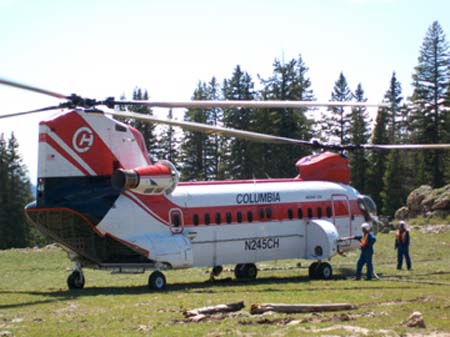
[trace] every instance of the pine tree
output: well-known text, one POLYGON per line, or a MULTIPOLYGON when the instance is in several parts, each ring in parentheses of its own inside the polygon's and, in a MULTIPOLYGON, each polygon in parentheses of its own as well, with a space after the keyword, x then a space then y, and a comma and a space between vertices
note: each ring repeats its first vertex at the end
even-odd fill
MULTIPOLYGON (((224 171, 228 178, 237 179, 253 178, 255 168, 258 164, 253 155, 252 148, 254 151, 254 144, 245 140, 237 138, 231 138, 226 142, 225 153, 224 171)), ((242 71, 239 65, 234 70, 231 79, 224 79, 223 90, 223 95, 225 100, 253 100, 255 97, 254 84, 249 74, 242 71)), ((233 108, 224 110, 224 126, 237 129, 246 130, 251 130, 251 124, 252 120, 255 116, 255 110, 248 108, 233 108)))
POLYGON ((32 199, 30 183, 28 178, 27 171, 18 152, 19 145, 13 133, 6 143, 2 134, 0 137, 0 181, 2 185, 0 193, 1 204, 0 205, 0 232, 2 235, 0 238, 0 248, 22 247, 26 246, 28 228, 25 219, 24 206, 32 199))
MULTIPOLYGON (((299 100, 310 101, 315 99, 311 87, 311 82, 307 75, 308 70, 300 54, 297 60, 293 59, 286 64, 277 59, 274 61, 272 76, 267 79, 261 79, 263 87, 259 95, 266 100, 299 100)), ((255 123, 258 126, 256 131, 268 133, 284 137, 308 140, 312 135, 312 121, 307 118, 306 114, 307 108, 291 109, 284 108, 280 109, 266 109, 262 112, 258 111, 255 123)), ((301 157, 308 153, 308 150, 298 146, 282 145, 262 145, 257 156, 260 160, 270 159, 270 163, 266 161, 259 167, 263 167, 270 176, 275 177, 291 177, 296 174, 295 167, 295 162, 301 157)))
MULTIPOLYGON (((181 172, 183 180, 211 180, 217 178, 218 166, 220 160, 215 157, 214 154, 217 147, 215 142, 216 136, 209 136, 203 133, 197 132, 185 131, 182 146, 182 159, 183 165, 181 172)), ((184 120, 188 121, 202 123, 206 124, 218 123, 214 116, 214 110, 206 109, 193 108, 186 111, 184 120)), ((210 100, 214 91, 211 86, 204 82, 199 82, 194 92, 192 100, 210 100)), ((216 82, 212 80, 210 84, 216 82)))
MULTIPOLYGON (((141 132, 144 138, 145 143, 151 159, 154 163, 159 156, 159 146, 156 135, 155 130, 155 126, 154 124, 131 119, 131 120, 126 121, 133 126, 141 132)), ((147 115, 153 116, 153 112, 148 106, 129 106, 128 109, 130 111, 147 115)), ((140 88, 135 88, 133 92, 133 100, 148 100, 149 96, 147 91, 140 88)))
MULTIPOLYGON (((347 108, 341 107, 331 107, 329 109, 330 113, 322 117, 323 122, 322 125, 322 131, 327 141, 336 137, 341 144, 349 144, 350 140, 350 133, 352 113, 347 108)), ((338 79, 335 83, 333 91, 331 94, 331 100, 339 102, 348 102, 353 99, 353 95, 349 87, 346 79, 343 73, 341 72, 338 79)))
MULTIPOLYGON (((171 162, 177 166, 179 165, 178 161, 179 157, 179 145, 180 143, 177 137, 176 132, 173 127, 169 125, 170 126, 164 126, 162 130, 159 142, 160 150, 160 159, 164 159, 171 162)), ((170 109, 167 116, 168 119, 173 119, 173 114, 172 109, 170 109)))
MULTIPOLYGON (((445 35, 439 23, 436 20, 429 28, 421 47, 417 65, 413 77, 413 84, 414 90, 411 100, 413 106, 411 118, 412 134, 413 140, 419 143, 442 143, 447 139, 449 130, 447 128, 447 115, 444 107, 446 95, 448 89, 450 74, 450 57, 448 53, 448 44, 445 38, 445 35)), ((417 159, 420 164, 418 168, 418 184, 428 183, 436 187, 444 185, 444 152, 437 150, 418 153, 417 159)))
MULTIPOLYGON (((353 144, 366 144, 370 136, 368 127, 369 121, 369 117, 365 107, 352 107, 350 134, 350 142, 353 144)), ((365 192, 368 165, 367 160, 367 155, 364 149, 356 149, 350 154, 349 159, 351 170, 352 185, 361 192, 365 192)), ((364 96, 364 92, 360 83, 357 87, 354 96, 357 102, 366 102, 367 100, 364 96)))

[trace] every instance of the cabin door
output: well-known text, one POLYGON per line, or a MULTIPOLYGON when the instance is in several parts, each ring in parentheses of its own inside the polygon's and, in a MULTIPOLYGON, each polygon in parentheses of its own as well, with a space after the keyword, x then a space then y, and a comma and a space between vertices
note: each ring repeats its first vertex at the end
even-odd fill
POLYGON ((332 195, 332 204, 333 222, 338 232, 340 237, 347 237, 352 235, 351 230, 351 226, 352 222, 350 204, 347 195, 341 194, 332 195))
POLYGON ((169 213, 170 229, 173 234, 179 234, 183 232, 184 226, 183 212, 179 209, 171 209, 169 213))

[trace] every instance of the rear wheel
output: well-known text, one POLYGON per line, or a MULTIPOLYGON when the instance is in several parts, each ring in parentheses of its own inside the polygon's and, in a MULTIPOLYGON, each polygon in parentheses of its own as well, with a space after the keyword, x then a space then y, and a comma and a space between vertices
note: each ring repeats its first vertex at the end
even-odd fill
POLYGON ((257 273, 257 268, 255 264, 246 264, 244 268, 244 274, 246 279, 252 280, 256 279, 257 273))
POLYGON ((162 290, 165 288, 166 284, 166 279, 164 275, 164 274, 159 271, 155 271, 150 274, 148 283, 148 287, 153 290, 162 290))
POLYGON ((69 276, 67 280, 67 284, 70 290, 71 289, 81 289, 83 288, 85 283, 84 276, 82 272, 78 270, 74 270, 69 276))
POLYGON ((318 274, 319 270, 319 262, 314 262, 309 266, 308 275, 309 273, 309 278, 313 279, 317 279, 319 278, 318 274))

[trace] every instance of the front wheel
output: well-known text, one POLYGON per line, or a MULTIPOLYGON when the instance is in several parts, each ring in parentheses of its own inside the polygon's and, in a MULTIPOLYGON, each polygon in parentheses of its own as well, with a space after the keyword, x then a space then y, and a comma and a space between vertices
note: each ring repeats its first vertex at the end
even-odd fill
POLYGON ((159 291, 165 288, 166 284, 166 279, 164 275, 164 274, 159 271, 154 271, 154 272, 150 274, 148 284, 148 286, 150 289, 159 291))
POLYGON ((318 275, 320 279, 327 280, 331 279, 332 275, 332 268, 330 264, 326 262, 322 263, 321 263, 318 269, 318 275))

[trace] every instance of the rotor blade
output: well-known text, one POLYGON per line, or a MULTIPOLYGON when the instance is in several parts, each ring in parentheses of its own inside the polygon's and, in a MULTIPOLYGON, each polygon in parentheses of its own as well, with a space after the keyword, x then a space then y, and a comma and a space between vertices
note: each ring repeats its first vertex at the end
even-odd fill
POLYGON ((2 84, 8 86, 22 89, 47 95, 50 96, 61 99, 65 99, 69 96, 58 93, 28 85, 20 83, 0 77, 0 84, 2 84))
POLYGON ((171 102, 167 101, 151 101, 131 100, 129 101, 115 101, 114 104, 121 105, 143 105, 151 107, 172 108, 211 108, 215 107, 224 108, 234 108, 238 107, 245 108, 291 108, 314 107, 389 107, 387 103, 348 102, 331 102, 309 101, 250 101, 238 100, 222 101, 218 100, 206 101, 199 100, 187 101, 175 101, 171 102))
POLYGON ((133 118, 138 120, 175 126, 192 131, 207 133, 213 133, 230 137, 234 137, 259 142, 263 142, 277 144, 293 144, 314 147, 321 147, 317 142, 312 142, 283 137, 275 136, 256 132, 246 131, 223 127, 199 123, 183 121, 179 121, 170 119, 157 118, 152 116, 137 113, 113 111, 108 111, 108 114, 118 117, 133 118))
POLYGON ((2 115, 0 115, 0 119, 8 118, 13 117, 30 114, 48 111, 52 110, 61 109, 61 106, 49 106, 51 107, 47 107, 39 109, 23 112, 13 113, 2 115))
POLYGON ((360 146, 364 148, 365 149, 370 149, 391 150, 396 150, 394 149, 404 150, 413 149, 411 150, 430 149, 450 149, 450 144, 366 144, 360 146))

